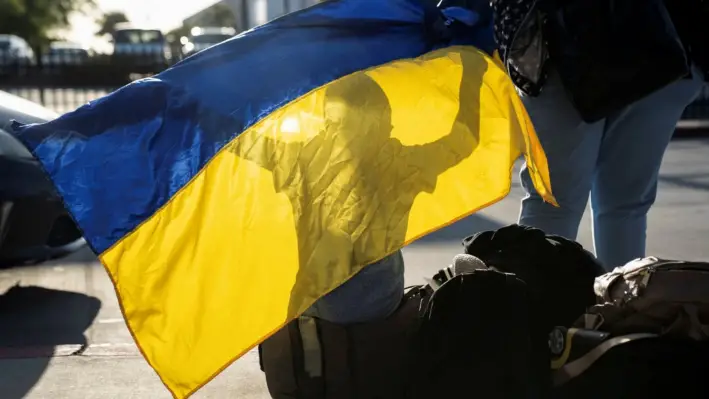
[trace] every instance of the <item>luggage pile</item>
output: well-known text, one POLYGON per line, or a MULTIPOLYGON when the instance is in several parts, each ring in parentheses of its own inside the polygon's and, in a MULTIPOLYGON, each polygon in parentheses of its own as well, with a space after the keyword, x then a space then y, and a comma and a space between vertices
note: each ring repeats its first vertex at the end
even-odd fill
POLYGON ((709 398, 709 304, 709 263, 665 260, 652 257, 636 260, 605 274, 595 257, 575 242, 528 227, 514 225, 464 238, 464 253, 455 257, 452 265, 436 274, 426 285, 409 288, 398 311, 385 321, 344 326, 302 316, 260 345, 261 364, 271 396, 276 399, 296 398, 311 399, 531 398, 709 398))

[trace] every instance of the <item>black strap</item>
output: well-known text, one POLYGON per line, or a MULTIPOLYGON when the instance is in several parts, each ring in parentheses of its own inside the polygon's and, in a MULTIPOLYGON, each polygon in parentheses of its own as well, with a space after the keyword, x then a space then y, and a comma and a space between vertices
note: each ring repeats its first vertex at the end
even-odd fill
POLYGON ((263 352, 262 345, 258 345, 259 366, 259 367, 262 372, 266 372, 265 371, 263 360, 263 352))

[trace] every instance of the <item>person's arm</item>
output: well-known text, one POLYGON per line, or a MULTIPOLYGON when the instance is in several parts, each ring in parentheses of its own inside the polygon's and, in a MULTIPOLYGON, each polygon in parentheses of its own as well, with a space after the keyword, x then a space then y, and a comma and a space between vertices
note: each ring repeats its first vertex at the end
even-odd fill
POLYGON ((426 144, 409 147, 409 156, 410 161, 428 169, 437 175, 441 174, 446 170, 455 166, 471 155, 478 144, 479 134, 479 110, 474 108, 477 103, 466 101, 461 97, 458 114, 448 134, 435 141, 426 144))
POLYGON ((454 166, 470 156, 478 145, 480 136, 481 91, 483 87, 483 77, 487 67, 483 65, 484 59, 477 57, 470 59, 463 55, 461 59, 463 63, 463 69, 459 86, 458 111, 449 133, 443 137, 433 142, 411 148, 410 159, 417 163, 421 162, 428 169, 435 168, 431 171, 437 175, 454 166), (477 62, 471 65, 471 61, 477 62))
POLYGON ((229 147, 229 151, 242 158, 251 161, 268 170, 273 170, 276 166, 278 160, 286 150, 287 146, 295 143, 285 143, 272 135, 266 134, 254 134, 257 132, 247 132, 235 140, 229 147))
POLYGON ((477 132, 471 130, 475 126, 456 120, 453 125, 449 134, 433 142, 418 146, 414 149, 416 158, 424 162, 427 167, 431 167, 436 169, 436 174, 442 173, 446 170, 452 168, 471 155, 478 143, 477 137, 477 132))

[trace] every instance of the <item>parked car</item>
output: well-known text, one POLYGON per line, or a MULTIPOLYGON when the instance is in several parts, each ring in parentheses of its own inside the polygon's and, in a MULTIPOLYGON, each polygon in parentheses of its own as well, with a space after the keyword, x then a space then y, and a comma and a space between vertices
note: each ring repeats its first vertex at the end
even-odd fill
POLYGON ((0 90, 0 265, 27 263, 36 263, 66 255, 86 246, 84 239, 63 205, 63 202, 42 170, 39 163, 23 145, 8 132, 11 121, 16 120, 22 123, 41 123, 56 118, 57 114, 39 105, 0 90))
POLYGON ((129 27, 119 23, 112 37, 114 49, 113 54, 114 60, 121 65, 129 68, 131 73, 153 74, 163 71, 169 64, 172 57, 170 47, 166 38, 160 30, 154 29, 144 29, 129 27))
POLYGON ((36 60, 34 52, 28 43, 22 38, 18 36, 9 34, 0 34, 0 74, 21 74, 29 67, 36 65, 36 60))
POLYGON ((189 36, 182 37, 180 41, 182 45, 182 52, 184 56, 189 56, 226 40, 232 37, 236 34, 236 30, 234 28, 226 27, 194 27, 191 31, 189 36))
POLYGON ((68 42, 51 42, 48 51, 42 55, 42 61, 43 67, 59 66, 68 65, 74 66, 83 65, 89 60, 90 55, 88 50, 79 44, 68 42))

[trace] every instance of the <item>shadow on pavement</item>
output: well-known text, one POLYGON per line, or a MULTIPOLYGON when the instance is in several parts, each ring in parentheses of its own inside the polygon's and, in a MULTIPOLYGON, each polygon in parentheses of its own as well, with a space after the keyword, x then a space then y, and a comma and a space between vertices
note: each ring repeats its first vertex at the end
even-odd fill
POLYGON ((659 182, 670 184, 684 188, 695 190, 709 191, 709 179, 706 173, 695 174, 671 175, 659 175, 659 182))
POLYGON ((88 343, 84 334, 94 321, 101 306, 101 300, 83 294, 32 286, 28 287, 14 286, 0 296, 0 396, 4 399, 19 399, 27 395, 44 373, 50 361, 49 355, 55 347, 62 345, 75 345, 79 348, 88 343))
POLYGON ((447 227, 430 234, 416 241, 418 244, 430 243, 453 242, 461 243, 462 239, 468 236, 481 231, 494 230, 498 229, 506 225, 506 224, 487 217, 480 214, 474 214, 447 227))
POLYGON ((700 145, 709 145, 709 140, 705 140, 709 135, 709 128, 703 127, 705 128, 680 128, 676 129, 671 141, 696 141, 700 145))
POLYGON ((80 249, 75 252, 64 257, 48 261, 43 263, 45 265, 60 264, 64 266, 68 264, 84 264, 98 262, 96 255, 87 247, 85 247, 80 249))
POLYGON ((21 267, 29 267, 39 265, 60 265, 65 266, 75 264, 73 265, 78 265, 97 262, 98 260, 96 256, 89 248, 85 246, 69 254, 55 259, 45 260, 38 259, 35 261, 30 261, 22 263, 4 261, 0 262, 0 270, 6 270, 21 267))

